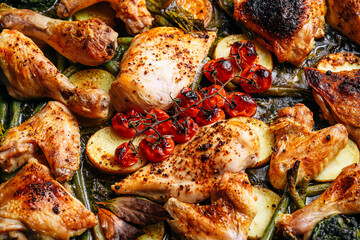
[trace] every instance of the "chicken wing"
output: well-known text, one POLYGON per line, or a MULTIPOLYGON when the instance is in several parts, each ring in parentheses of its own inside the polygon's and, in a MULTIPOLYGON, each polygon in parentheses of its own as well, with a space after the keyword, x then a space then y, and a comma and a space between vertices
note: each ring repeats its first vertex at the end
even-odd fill
POLYGON ((212 197, 212 201, 211 205, 200 206, 202 205, 184 203, 174 198, 170 198, 164 206, 174 219, 168 222, 170 226, 181 238, 198 240, 211 239, 234 240, 232 239, 246 240, 250 225, 256 214, 256 196, 246 174, 242 172, 237 174, 227 173, 223 175, 216 188, 216 194, 212 197))
POLYGON ((360 69, 354 70, 337 72, 325 71, 312 68, 305 68, 305 73, 308 83, 312 87, 315 100, 320 107, 322 111, 324 118, 330 122, 330 124, 340 123, 345 125, 350 135, 360 148, 360 90, 359 86, 360 82, 360 69))
POLYGON ((78 62, 85 65, 96 66, 101 64, 111 59, 114 55, 117 44, 117 38, 118 34, 103 22, 99 19, 93 19, 81 21, 67 21, 57 20, 49 18, 30 10, 13 8, 2 10, 0 5, 0 25, 4 28, 11 29, 15 29, 30 37, 35 37, 44 41, 54 48, 54 49, 73 62, 78 62))
POLYGON ((321 172, 337 155, 346 145, 348 140, 348 135, 346 129, 341 123, 315 132, 312 131, 313 119, 312 113, 307 107, 302 104, 297 104, 292 108, 288 107, 279 111, 277 120, 272 124, 271 128, 274 132, 275 138, 275 149, 271 158, 269 172, 269 179, 272 185, 278 189, 284 189, 286 185, 286 173, 292 167, 296 161, 300 161, 299 171, 297 178, 297 183, 301 182, 305 178, 311 180, 318 176, 321 172))
POLYGON ((80 89, 69 83, 67 78, 62 74, 58 70, 44 55, 31 39, 16 30, 10 30, 4 29, 0 34, 0 66, 3 70, 9 82, 5 82, 9 95, 17 99, 24 100, 34 98, 50 97, 63 103, 69 107, 72 111, 77 113, 82 116, 90 118, 103 118, 107 116, 110 102, 109 96, 102 89, 80 89))
POLYGON ((237 122, 229 122, 224 121, 200 128, 196 136, 191 140, 181 145, 177 145, 172 155, 166 160, 162 162, 149 164, 111 187, 118 194, 133 194, 143 196, 158 201, 165 201, 172 197, 177 197, 181 202, 194 203, 199 202, 208 198, 214 186, 225 172, 232 172, 236 173, 256 164, 260 149, 260 145, 258 136, 252 132, 250 128, 245 124, 237 122))
POLYGON ((293 237, 297 236, 305 239, 309 239, 313 229, 318 222, 331 215, 338 214, 351 214, 360 213, 360 183, 359 185, 360 177, 360 164, 353 164, 343 169, 341 173, 334 181, 328 189, 315 200, 303 208, 296 211, 290 215, 286 215, 279 221, 279 227, 285 231, 289 235, 293 237))
POLYGON ((85 208, 81 202, 68 193, 64 187, 50 177, 49 171, 46 167, 38 163, 35 159, 31 159, 28 164, 24 166, 22 170, 11 179, 0 186, 0 218, 17 220, 25 224, 29 230, 57 239, 68 239, 73 236, 82 234, 87 229, 96 225, 97 221, 96 216, 85 208))
POLYGON ((99 2, 104 1, 110 2, 111 6, 117 13, 117 17, 121 19, 126 25, 129 31, 133 33, 138 33, 142 32, 148 28, 151 27, 153 18, 150 13, 147 9, 145 0, 61 0, 58 6, 57 11, 58 16, 62 18, 66 18, 72 16, 76 12, 87 7, 99 2))
POLYGON ((206 57, 211 46, 216 37, 216 33, 210 33, 202 37, 197 38, 183 32, 181 29, 169 27, 158 27, 136 36, 133 40, 128 50, 121 61, 120 72, 116 80, 112 85, 109 93, 116 110, 120 112, 132 108, 140 111, 147 110, 154 108, 167 109, 171 106, 173 102, 172 98, 176 97, 183 87, 188 87, 194 80, 202 60, 206 57))
POLYGON ((298 1, 288 0, 269 0, 265 1, 259 0, 234 0, 234 19, 241 20, 248 29, 253 32, 258 41, 266 47, 276 55, 280 63, 288 61, 296 66, 300 66, 304 59, 315 46, 315 39, 324 36, 326 5, 325 0, 302 0, 298 1))
POLYGON ((62 182, 69 181, 79 166, 80 160, 80 132, 77 121, 71 113, 62 103, 52 101, 48 103, 45 107, 27 121, 15 128, 11 128, 0 144, 0 166, 5 172, 10 172, 15 170, 27 162, 31 158, 37 155, 40 148, 45 156, 53 174, 58 181, 62 182))

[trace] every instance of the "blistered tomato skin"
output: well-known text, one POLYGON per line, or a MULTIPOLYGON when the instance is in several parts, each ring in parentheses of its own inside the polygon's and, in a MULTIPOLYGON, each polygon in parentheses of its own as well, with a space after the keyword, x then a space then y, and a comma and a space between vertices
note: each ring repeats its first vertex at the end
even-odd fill
POLYGON ((246 71, 243 72, 242 76, 243 76, 248 79, 241 82, 240 85, 246 93, 262 93, 268 90, 271 86, 272 82, 272 78, 271 73, 269 70, 262 66, 257 64, 254 64, 251 68, 246 71))
POLYGON ((115 153, 115 158, 118 163, 125 167, 130 167, 137 163, 140 159, 139 157, 134 154, 130 147, 130 145, 127 141, 126 143, 123 143, 116 148, 115 153))
POLYGON ((214 106, 218 107, 219 108, 223 108, 225 103, 225 99, 227 95, 225 90, 219 85, 211 85, 211 86, 203 88, 201 91, 202 96, 203 98, 207 97, 209 99, 204 100, 203 103, 202 107, 206 110, 210 110, 214 108, 214 106), (208 97, 211 96, 213 97, 208 97))
MULTIPOLYGON (((149 126, 157 121, 162 121, 168 119, 169 119, 169 120, 155 126, 155 128, 160 134, 161 135, 166 135, 169 131, 172 125, 172 123, 170 119, 170 117, 166 112, 160 109, 152 109, 145 117, 145 124, 144 128, 148 127, 149 126)), ((149 130, 144 133, 147 135, 151 135, 155 133, 156 132, 152 129, 149 130)))
POLYGON ((218 59, 209 61, 209 62, 204 65, 203 72, 204 74, 210 82, 217 84, 221 83, 225 83, 232 79, 233 77, 234 71, 234 67, 232 61, 229 59, 224 58, 220 58, 218 59))
POLYGON ((209 110, 200 111, 197 116, 196 119, 196 121, 199 126, 203 126, 211 124, 221 120, 225 119, 225 113, 221 108, 215 107, 213 109, 209 110))
MULTIPOLYGON (((115 131, 121 136, 127 138, 131 138, 135 136, 136 132, 136 130, 134 126, 135 121, 137 121, 141 119, 141 117, 139 113, 134 110, 131 110, 125 114, 123 113, 118 113, 113 117, 112 121, 112 125, 115 131)), ((138 126, 138 127, 139 132, 142 128, 142 126, 138 126)))
POLYGON ((193 119, 188 117, 188 118, 179 119, 179 120, 174 123, 170 131, 170 134, 173 138, 176 143, 184 143, 192 139, 195 135, 199 129, 198 125, 193 119))
MULTIPOLYGON (((200 94, 197 92, 189 88, 185 87, 184 87, 178 95, 177 98, 179 106, 181 109, 185 109, 197 103, 202 99, 200 94)), ((183 115, 182 113, 182 116, 189 116, 193 118, 195 118, 198 112, 199 112, 199 108, 203 105, 202 104, 198 104, 198 106, 194 106, 185 111, 183 115)))
POLYGON ((148 136, 140 142, 139 146, 139 150, 142 156, 143 156, 148 160, 152 162, 159 162, 163 161, 168 158, 172 153, 173 152, 175 147, 175 143, 171 136, 165 136, 158 138, 158 136, 156 135, 151 135, 149 136, 148 136))
POLYGON ((224 108, 225 111, 229 116, 234 117, 242 116, 251 117, 256 113, 257 105, 253 98, 247 94, 239 92, 234 92, 227 97, 227 101, 224 108))
POLYGON ((245 41, 240 41, 236 42, 231 46, 230 55, 233 59, 235 59, 236 64, 240 66, 242 70, 251 67, 252 65, 257 63, 258 53, 257 55, 256 47, 254 43, 250 41, 244 40, 245 41))

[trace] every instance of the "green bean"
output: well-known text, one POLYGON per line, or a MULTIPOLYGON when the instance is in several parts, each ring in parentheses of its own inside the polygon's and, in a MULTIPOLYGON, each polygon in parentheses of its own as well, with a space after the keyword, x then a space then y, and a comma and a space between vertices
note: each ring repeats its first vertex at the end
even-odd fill
POLYGON ((66 58, 64 56, 57 52, 56 54, 57 60, 57 67, 60 72, 61 72, 62 74, 65 69, 66 62, 66 58))
POLYGON ((120 72, 120 62, 115 60, 112 60, 102 65, 105 69, 106 70, 115 76, 120 72))
POLYGON ((104 233, 100 224, 100 222, 93 228, 95 239, 98 240, 106 240, 105 234, 104 233))
POLYGON ((311 91, 307 89, 296 88, 286 87, 269 87, 271 88, 263 93, 257 95, 255 96, 264 97, 281 97, 285 96, 298 98, 299 97, 308 97, 312 96, 311 91))
POLYGON ((0 94, 0 136, 6 128, 6 122, 9 109, 9 105, 8 101, 6 97, 6 91, 5 89, 1 89, 0 94))
POLYGON ((10 107, 10 111, 12 115, 10 120, 9 127, 10 128, 16 127, 20 125, 21 121, 21 102, 16 100, 13 100, 11 103, 10 107))
POLYGON ((306 196, 311 197, 318 195, 322 193, 327 189, 330 187, 331 183, 322 183, 324 184, 319 184, 308 186, 308 188, 306 190, 306 196))
POLYGON ((82 68, 79 64, 73 64, 71 65, 63 71, 63 74, 67 77, 69 78, 71 76, 75 73, 83 69, 82 68))
POLYGON ((34 108, 33 115, 34 115, 44 107, 47 103, 48 102, 41 102, 34 108))
POLYGON ((118 39, 118 44, 121 45, 130 45, 133 39, 132 37, 121 37, 119 38, 118 39))
POLYGON ((203 66, 212 59, 208 58, 210 57, 206 57, 201 63, 199 66, 199 68, 196 74, 193 82, 190 87, 191 89, 196 90, 197 90, 200 83, 202 79, 203 73, 203 66))

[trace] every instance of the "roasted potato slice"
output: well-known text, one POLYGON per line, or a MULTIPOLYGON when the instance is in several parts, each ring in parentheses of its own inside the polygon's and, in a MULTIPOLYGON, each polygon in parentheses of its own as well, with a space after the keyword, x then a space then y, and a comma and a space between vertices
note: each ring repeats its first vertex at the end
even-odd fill
POLYGON ((105 22, 108 26, 112 27, 116 26, 116 14, 115 10, 113 10, 108 2, 101 2, 96 4, 95 4, 79 11, 74 14, 73 17, 74 19, 79 21, 94 18, 98 18, 105 22))
POLYGON ((330 54, 321 59, 318 64, 317 67, 319 70, 323 70, 327 71, 329 70, 333 72, 338 72, 346 70, 349 70, 360 69, 360 57, 357 56, 353 54, 345 52, 340 52, 338 53, 330 54))

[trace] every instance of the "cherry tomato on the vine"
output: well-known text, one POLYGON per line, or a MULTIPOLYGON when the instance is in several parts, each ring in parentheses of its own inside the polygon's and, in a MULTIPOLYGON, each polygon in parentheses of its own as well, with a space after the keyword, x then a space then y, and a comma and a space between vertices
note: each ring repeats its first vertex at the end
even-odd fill
POLYGON ((233 92, 235 93, 231 93, 227 98, 227 101, 224 108, 225 112, 232 117, 244 116, 249 117, 253 116, 256 113, 257 105, 253 98, 247 94, 239 92, 233 92))
POLYGON ((138 132, 139 131, 143 129, 141 128, 143 128, 141 124, 136 124, 137 121, 141 119, 141 118, 140 114, 136 111, 135 110, 131 110, 126 113, 118 113, 113 117, 112 121, 112 125, 116 132, 121 136, 127 138, 133 138, 136 133, 136 129, 135 125, 137 125, 138 132))
MULTIPOLYGON (((149 126, 157 121, 162 121, 168 119, 169 119, 169 120, 155 126, 155 129, 162 135, 164 135, 168 133, 172 125, 172 123, 170 119, 170 117, 166 112, 160 109, 151 109, 145 117, 146 120, 144 121, 145 125, 144 128, 148 127, 149 126)), ((149 130, 144 133, 147 135, 149 135, 154 134, 156 132, 152 129, 149 130)))
POLYGON ((174 123, 171 129, 169 134, 173 136, 174 141, 177 143, 184 143, 188 141, 194 137, 197 132, 199 128, 198 124, 191 118, 187 117, 188 118, 184 118, 180 119, 174 123))
POLYGON ((232 79, 234 72, 234 67, 230 59, 223 58, 219 58, 219 59, 212 60, 206 63, 203 68, 203 72, 207 79, 213 83, 225 83, 232 79))
POLYGON ((158 138, 158 136, 156 135, 150 135, 145 138, 140 142, 139 146, 139 150, 142 155, 143 156, 147 159, 152 162, 160 162, 168 158, 174 150, 175 144, 174 140, 169 136, 165 136, 158 138))
POLYGON ((225 103, 225 99, 227 95, 225 90, 219 85, 211 85, 211 86, 203 88, 201 91, 203 98, 208 97, 204 102, 203 100, 203 105, 202 105, 205 110, 209 110, 213 109, 214 106, 217 106, 219 108, 223 108, 225 103), (211 97, 210 98, 211 95, 215 95, 211 97))
POLYGON ((129 167, 132 166, 137 163, 140 159, 132 150, 130 146, 129 142, 125 142, 118 146, 115 151, 115 158, 118 163, 125 167, 129 167))
POLYGON ((241 75, 248 79, 247 80, 243 79, 241 80, 240 85, 246 93, 262 93, 268 90, 270 87, 272 83, 272 79, 271 72, 267 69, 261 65, 255 64, 241 75))
POLYGON ((231 57, 235 60, 236 64, 243 69, 251 67, 251 66, 257 62, 257 59, 258 55, 256 51, 256 47, 254 43, 250 41, 245 40, 243 41, 238 41, 232 44, 230 52, 231 57))
POLYGON ((195 118, 197 114, 199 111, 199 106, 200 108, 202 104, 198 104, 198 107, 192 105, 194 105, 201 100, 201 95, 197 92, 196 91, 191 89, 191 88, 184 87, 180 92, 177 97, 177 98, 179 101, 179 105, 182 110, 191 106, 192 106, 194 107, 192 107, 185 111, 183 115, 185 116, 187 115, 193 118, 195 118))
POLYGON ((221 108, 215 107, 213 109, 200 111, 197 116, 196 118, 196 122, 197 122, 199 126, 203 126, 211 124, 221 120, 225 119, 225 115, 224 111, 221 108))

